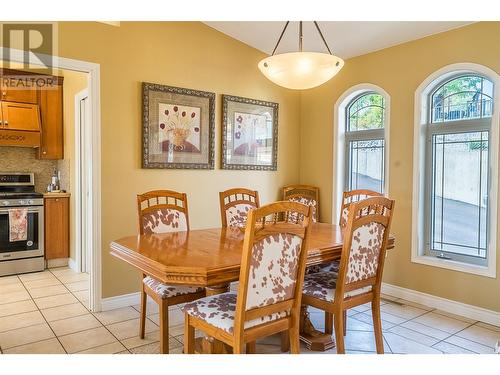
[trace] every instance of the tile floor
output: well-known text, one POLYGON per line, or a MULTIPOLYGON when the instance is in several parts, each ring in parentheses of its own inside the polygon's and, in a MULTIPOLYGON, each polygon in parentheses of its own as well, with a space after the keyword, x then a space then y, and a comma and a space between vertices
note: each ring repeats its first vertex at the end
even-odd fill
MULTIPOLYGON (((68 268, 57 268, 38 273, 0 278, 0 352, 5 354, 16 353, 159 353, 158 307, 152 301, 148 306, 147 334, 144 340, 138 338, 139 316, 139 306, 131 306, 110 311, 95 313, 88 312, 88 275, 76 273, 68 268)), ((416 354, 437 353, 493 353, 495 343, 500 337, 500 328, 387 296, 382 305, 383 333, 386 353, 412 353, 416 354)), ((363 305, 349 311, 347 334, 345 343, 347 352, 365 354, 375 352, 375 346, 370 307, 363 305)), ((183 315, 179 308, 175 306, 170 308, 170 352, 178 354, 182 352, 183 334, 183 315)), ((280 337, 276 335, 257 342, 257 353, 280 353, 280 337)), ((323 313, 318 310, 311 310, 311 318, 318 329, 324 328, 323 313)), ((303 345, 301 353, 316 353, 307 350, 303 345)), ((328 353, 336 353, 333 348, 328 353)))

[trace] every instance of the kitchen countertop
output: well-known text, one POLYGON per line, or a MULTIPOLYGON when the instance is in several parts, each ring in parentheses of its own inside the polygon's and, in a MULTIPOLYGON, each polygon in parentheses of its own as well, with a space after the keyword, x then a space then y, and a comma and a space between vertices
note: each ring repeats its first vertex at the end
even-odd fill
POLYGON ((65 193, 60 192, 58 193, 57 193, 48 192, 44 193, 44 198, 59 198, 70 197, 71 194, 67 192, 65 193))

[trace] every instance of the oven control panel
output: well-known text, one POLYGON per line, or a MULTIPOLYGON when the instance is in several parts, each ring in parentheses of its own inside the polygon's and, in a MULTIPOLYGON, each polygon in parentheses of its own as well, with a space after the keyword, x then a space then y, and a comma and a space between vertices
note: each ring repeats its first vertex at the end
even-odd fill
POLYGON ((43 204, 43 199, 9 199, 5 200, 5 199, 0 201, 0 207, 11 207, 32 206, 42 206, 43 204))

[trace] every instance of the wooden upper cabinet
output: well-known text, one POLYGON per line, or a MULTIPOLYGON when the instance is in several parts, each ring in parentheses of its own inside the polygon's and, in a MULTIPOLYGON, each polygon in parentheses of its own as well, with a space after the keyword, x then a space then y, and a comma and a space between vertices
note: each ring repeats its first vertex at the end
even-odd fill
MULTIPOLYGON (((59 160, 64 158, 63 115, 63 77, 51 76, 53 85, 36 87, 18 86, 12 86, 18 81, 10 81, 9 76, 14 80, 16 76, 21 82, 23 77, 33 77, 35 73, 4 68, 0 68, 0 104, 0 145, 31 147, 38 148, 37 157, 41 159, 59 160)), ((32 81, 28 78, 27 83, 32 81)))
POLYGON ((59 83, 56 88, 40 90, 40 107, 42 123, 41 141, 41 145, 37 156, 42 159, 64 159, 64 145, 63 122, 63 80, 61 76, 59 79, 59 83))
POLYGON ((13 102, 1 101, 2 115, 2 122, 0 129, 7 130, 36 131, 40 132, 40 113, 38 105, 34 104, 19 103, 13 102))
POLYGON ((36 88, 18 89, 19 88, 14 89, 10 88, 3 84, 0 89, 1 89, 0 94, 0 100, 5 101, 14 102, 25 103, 38 104, 38 92, 36 88))

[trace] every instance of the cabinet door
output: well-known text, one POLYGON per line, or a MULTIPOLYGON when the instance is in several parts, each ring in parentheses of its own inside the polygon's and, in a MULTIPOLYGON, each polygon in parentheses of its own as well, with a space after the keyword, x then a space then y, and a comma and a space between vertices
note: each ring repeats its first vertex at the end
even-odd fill
POLYGON ((1 102, 3 122, 2 129, 12 130, 35 131, 40 131, 40 114, 38 105, 33 104, 29 104, 9 102, 1 102))
POLYGON ((38 157, 42 159, 50 159, 54 160, 59 159, 63 159, 64 155, 63 120, 63 88, 60 84, 57 89, 43 90, 40 91, 40 106, 42 121, 41 146, 39 152, 38 157))
POLYGON ((21 103, 38 104, 38 93, 36 88, 18 89, 12 89, 2 85, 1 90, 1 100, 6 101, 17 102, 21 103))
POLYGON ((46 259, 69 258, 69 198, 65 197, 60 198, 45 198, 45 255, 46 259))

